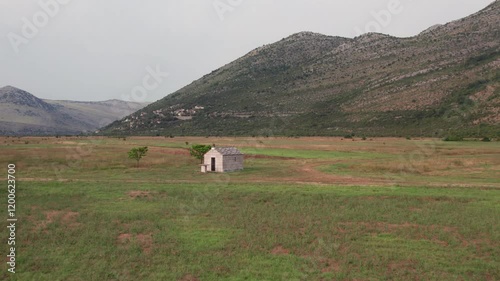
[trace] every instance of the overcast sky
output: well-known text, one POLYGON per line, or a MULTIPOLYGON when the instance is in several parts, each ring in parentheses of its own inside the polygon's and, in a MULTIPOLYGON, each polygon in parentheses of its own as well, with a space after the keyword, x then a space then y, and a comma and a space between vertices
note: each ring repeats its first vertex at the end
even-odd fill
POLYGON ((412 36, 435 24, 441 24, 467 16, 487 6, 493 0, 290 0, 0 0, 0 86, 11 85, 24 89, 39 97, 49 99, 88 100, 125 99, 139 101, 155 101, 179 89, 204 75, 240 57, 257 47, 274 42, 299 31, 311 31, 334 36, 354 37, 363 31, 377 31, 399 37, 412 36))

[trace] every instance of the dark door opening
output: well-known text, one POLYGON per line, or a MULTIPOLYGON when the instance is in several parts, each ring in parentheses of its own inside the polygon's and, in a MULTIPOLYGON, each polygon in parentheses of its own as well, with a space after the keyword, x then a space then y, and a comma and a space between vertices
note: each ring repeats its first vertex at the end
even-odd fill
POLYGON ((214 172, 216 171, 216 160, 213 156, 211 159, 211 171, 214 172))

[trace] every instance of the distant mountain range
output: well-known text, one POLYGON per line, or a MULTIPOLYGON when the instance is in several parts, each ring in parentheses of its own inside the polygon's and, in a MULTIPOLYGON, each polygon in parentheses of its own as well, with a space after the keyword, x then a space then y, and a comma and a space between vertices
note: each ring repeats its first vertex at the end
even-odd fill
POLYGON ((369 136, 441 136, 452 134, 500 136, 500 1, 495 1, 483 10, 468 17, 442 25, 434 26, 414 37, 398 38, 382 34, 370 33, 352 39, 305 32, 295 34, 278 42, 255 49, 241 58, 218 69, 174 93, 104 128, 105 134, 136 135, 336 135, 354 134, 369 136))
POLYGON ((0 88, 0 135, 51 135, 76 134, 92 132, 114 121, 122 118, 146 106, 147 104, 128 102, 117 100, 111 100, 100 102, 89 102, 67 101, 43 100, 38 98, 30 93, 11 86, 0 88))

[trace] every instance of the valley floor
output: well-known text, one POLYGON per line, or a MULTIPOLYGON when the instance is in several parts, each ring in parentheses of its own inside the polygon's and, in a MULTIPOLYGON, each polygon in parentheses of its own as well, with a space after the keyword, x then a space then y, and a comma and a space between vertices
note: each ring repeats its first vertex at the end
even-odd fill
MULTIPOLYGON (((4 262, 0 276, 14 280, 385 280, 500 280, 500 142, 445 142, 434 139, 407 139, 273 138, 154 138, 142 137, 126 138, 7 138, 0 138, 0 161, 5 168, 9 162, 16 164, 18 229, 16 274, 11 276, 4 262), (192 158, 187 149, 193 144, 215 144, 219 146, 237 146, 246 154, 245 171, 225 174, 200 174, 198 160, 192 158), (149 152, 137 168, 134 161, 127 159, 127 151, 137 146, 149 146, 149 152)), ((0 241, 7 241, 8 232, 1 232, 0 241)), ((7 190, 2 188, 0 198, 7 198, 7 190)))

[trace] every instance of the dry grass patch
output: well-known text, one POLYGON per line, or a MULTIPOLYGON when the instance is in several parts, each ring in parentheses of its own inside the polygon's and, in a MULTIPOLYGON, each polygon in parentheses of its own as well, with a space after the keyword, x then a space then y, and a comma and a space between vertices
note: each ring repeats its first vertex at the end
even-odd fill
POLYGON ((387 267, 387 273, 388 275, 392 275, 395 273, 403 271, 404 272, 411 273, 413 277, 416 272, 416 269, 418 265, 418 262, 410 259, 411 260, 406 260, 396 261, 390 262, 387 267))
POLYGON ((124 233, 120 234, 117 238, 117 240, 118 244, 126 244, 131 241, 133 236, 132 235, 132 234, 127 233, 124 233))
POLYGON ((337 261, 333 259, 324 259, 320 260, 320 263, 323 268, 321 270, 322 273, 331 273, 340 272, 341 268, 341 264, 337 261))
POLYGON ((139 244, 140 244, 143 251, 143 252, 147 254, 151 252, 153 244, 153 240, 152 235, 151 233, 147 234, 138 234, 136 237, 137 240, 139 244))
POLYGON ((190 274, 188 274, 184 276, 181 278, 177 280, 179 281, 199 281, 201 280, 196 277, 190 274))
POLYGON ((141 198, 152 198, 152 196, 151 192, 147 191, 130 191, 126 193, 129 197, 134 199, 141 198))
POLYGON ((44 212, 45 220, 37 221, 31 217, 30 220, 34 221, 35 225, 36 225, 35 230, 45 229, 51 224, 55 223, 59 223, 71 229, 79 227, 82 223, 77 222, 78 218, 81 215, 77 212, 52 210, 44 212))
MULTIPOLYGON (((359 228, 369 234, 376 235, 382 233, 407 236, 416 239, 423 239, 431 241, 443 246, 448 246, 448 242, 437 239, 439 233, 446 233, 449 237, 451 239, 460 243, 464 247, 468 246, 474 241, 468 241, 459 231, 457 227, 442 226, 436 225, 423 225, 411 223, 395 224, 380 222, 343 222, 338 224, 340 225, 339 232, 344 233, 350 233, 356 229, 359 228)), ((477 240, 483 242, 486 240, 477 240)))
POLYGON ((291 252, 289 250, 280 245, 277 246, 271 250, 271 254, 276 255, 287 255, 291 252))
POLYGON ((136 234, 136 235, 128 233, 123 233, 118 235, 117 239, 117 243, 118 245, 127 249, 129 248, 130 244, 134 242, 138 243, 144 253, 147 254, 151 253, 153 245, 153 240, 152 235, 151 233, 143 234, 136 234))

